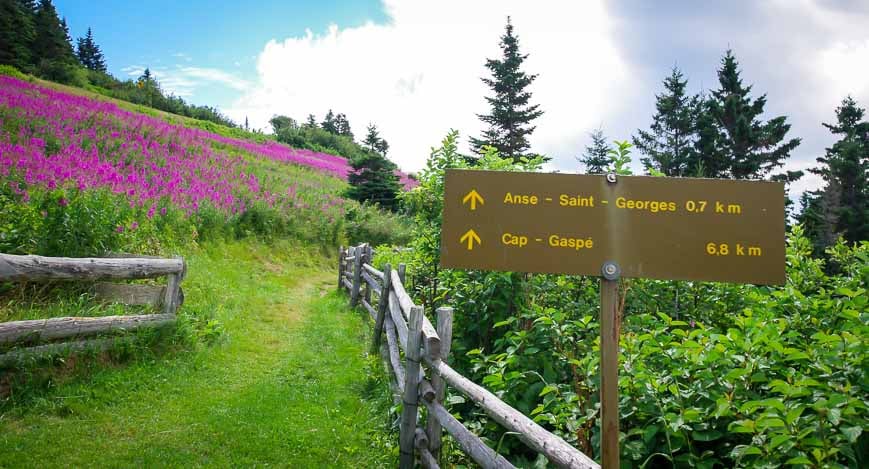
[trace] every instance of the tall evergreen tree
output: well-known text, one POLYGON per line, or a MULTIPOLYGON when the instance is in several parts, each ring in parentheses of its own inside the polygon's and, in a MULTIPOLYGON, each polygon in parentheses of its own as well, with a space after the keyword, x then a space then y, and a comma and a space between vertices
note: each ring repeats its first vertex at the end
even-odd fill
POLYGON ((477 116, 489 126, 480 139, 474 138, 470 141, 475 152, 479 154, 484 144, 497 148, 501 157, 517 160, 526 155, 529 148, 528 136, 536 129, 530 123, 543 114, 538 105, 529 105, 531 94, 526 88, 536 79, 537 75, 528 75, 519 68, 528 56, 520 54, 518 38, 514 33, 513 24, 508 16, 504 34, 499 41, 503 56, 499 59, 487 59, 486 66, 492 73, 492 78, 482 78, 483 82, 493 91, 494 96, 485 98, 491 107, 490 114, 477 116))
POLYGON ((383 156, 373 152, 366 152, 362 157, 351 162, 352 170, 348 176, 349 188, 346 195, 351 198, 360 202, 366 202, 376 203, 385 209, 396 210, 398 206, 396 197, 400 190, 399 179, 394 173, 396 166, 383 156))
POLYGON ((383 156, 386 156, 389 146, 385 139, 381 138, 375 124, 371 123, 367 128, 367 133, 366 137, 362 143, 365 147, 383 156))
MULTIPOLYGON (((830 231, 839 234, 847 241, 851 243, 869 239, 869 121, 864 121, 865 112, 852 97, 847 96, 836 110, 837 123, 823 125, 840 138, 832 147, 826 149, 825 155, 817 159, 821 166, 810 171, 821 176, 826 182, 825 188, 819 193, 814 194, 814 205, 820 216, 820 235, 830 231), (830 224, 829 229, 824 223, 830 224)), ((812 216, 818 215, 811 212, 800 219, 805 223, 810 224, 812 216)), ((831 244, 829 239, 822 238, 820 242, 831 244)))
POLYGON ((336 122, 335 121, 335 116, 332 110, 330 108, 320 126, 323 129, 333 134, 337 134, 336 122))
POLYGON ((78 38, 77 43, 77 56, 80 63, 87 68, 94 71, 102 72, 106 72, 107 68, 105 62, 104 56, 100 48, 95 42, 93 38, 92 29, 88 28, 86 36, 78 38))
POLYGON ((334 133, 344 136, 349 137, 352 141, 354 137, 349 122, 345 114, 340 113, 335 116, 334 125, 335 130, 334 133))
POLYGON ((589 134, 593 141, 586 147, 582 157, 578 157, 577 160, 584 165, 586 174, 602 174, 606 172, 611 160, 609 153, 612 148, 608 143, 602 129, 597 129, 589 134))
POLYGON ((72 64, 76 61, 65 22, 60 19, 56 9, 50 0, 42 0, 37 9, 34 19, 35 36, 32 47, 32 52, 35 62, 49 61, 64 64, 72 64))
POLYGON ((318 127, 314 114, 309 114, 306 122, 303 126, 309 128, 314 128, 318 127))
POLYGON ((706 177, 745 179, 757 179, 765 177, 774 169, 783 165, 784 161, 800 143, 800 138, 784 140, 790 128, 785 116, 776 117, 766 122, 759 120, 766 103, 766 94, 754 100, 749 96, 752 86, 743 86, 738 63, 729 49, 723 58, 718 72, 719 86, 704 103, 702 113, 698 118, 698 138, 696 145, 699 159, 698 166, 706 177))
POLYGON ((32 63, 31 51, 32 43, 35 35, 33 23, 33 12, 19 0, 0 0, 0 64, 12 65, 20 69, 27 69, 32 63))
POLYGON ((697 174, 697 151, 695 147, 697 118, 700 110, 700 100, 698 96, 691 96, 686 91, 687 81, 679 69, 674 67, 670 76, 663 81, 664 92, 656 96, 656 111, 649 131, 639 130, 632 143, 645 155, 641 160, 647 171, 653 169, 659 171, 667 176, 688 176, 697 174))

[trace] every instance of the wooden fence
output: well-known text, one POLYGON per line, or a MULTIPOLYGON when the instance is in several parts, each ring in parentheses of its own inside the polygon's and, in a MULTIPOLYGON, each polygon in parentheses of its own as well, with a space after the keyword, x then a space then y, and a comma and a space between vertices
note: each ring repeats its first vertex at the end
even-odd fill
POLYGON ((452 309, 444 307, 436 310, 436 326, 426 317, 422 307, 415 305, 405 289, 405 267, 402 263, 395 271, 388 263, 381 272, 371 265, 373 249, 365 244, 339 251, 338 287, 349 292, 351 306, 362 305, 371 315, 375 323, 372 352, 380 350, 393 373, 398 392, 402 395, 403 407, 400 423, 400 468, 413 468, 417 455, 422 467, 437 468, 442 441, 442 430, 446 430, 472 459, 485 468, 514 468, 512 464, 492 449, 451 415, 442 404, 447 384, 467 397, 507 430, 515 433, 530 448, 542 454, 556 466, 574 468, 600 468, 597 463, 558 436, 549 432, 484 388, 467 379, 448 365, 452 330, 452 309), (428 421, 424 425, 418 421, 418 409, 421 404, 427 408, 428 421), (404 352, 404 361, 400 355, 399 348, 404 352))
POLYGON ((30 347, 15 349, 0 356, 0 367, 10 366, 29 356, 55 354, 90 349, 105 349, 111 347, 114 342, 108 339, 95 339, 62 343, 58 341, 90 336, 111 332, 128 331, 146 327, 156 327, 175 322, 177 310, 183 301, 183 292, 179 286, 186 273, 186 265, 182 258, 167 259, 143 256, 132 257, 128 255, 112 258, 72 258, 10 255, 0 253, 0 282, 36 282, 60 280, 70 281, 93 280, 141 279, 167 276, 166 286, 132 284, 96 283, 94 289, 97 298, 107 301, 136 305, 162 306, 161 313, 136 315, 96 317, 63 317, 0 323, 0 346, 23 345, 30 347))

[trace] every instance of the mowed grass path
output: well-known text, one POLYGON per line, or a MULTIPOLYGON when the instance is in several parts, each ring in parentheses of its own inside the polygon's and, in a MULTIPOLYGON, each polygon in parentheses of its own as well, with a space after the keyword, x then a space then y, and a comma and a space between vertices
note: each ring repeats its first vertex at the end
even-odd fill
POLYGON ((367 371, 376 368, 366 356, 369 328, 360 314, 347 311, 345 298, 335 293, 334 276, 317 253, 289 246, 267 247, 252 242, 208 247, 190 258, 188 276, 183 285, 187 299, 184 308, 212 310, 226 332, 218 344, 149 361, 140 361, 96 372, 84 378, 75 378, 40 398, 0 415, 0 467, 180 467, 203 466, 365 467, 393 465, 395 457, 369 441, 370 432, 382 424, 384 413, 377 411, 378 391, 367 371))

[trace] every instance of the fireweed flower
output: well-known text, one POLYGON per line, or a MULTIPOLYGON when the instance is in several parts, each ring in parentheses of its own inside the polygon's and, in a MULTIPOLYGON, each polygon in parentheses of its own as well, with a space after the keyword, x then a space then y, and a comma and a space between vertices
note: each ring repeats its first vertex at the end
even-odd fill
MULTIPOLYGON (((157 205, 170 204, 190 216, 205 203, 227 215, 243 212, 255 203, 287 211, 312 208, 312 198, 323 192, 316 182, 290 180, 285 176, 262 170, 261 161, 303 166, 346 180, 351 168, 345 158, 308 150, 294 149, 273 141, 258 143, 222 136, 202 130, 171 124, 156 118, 127 111, 112 103, 69 94, 0 75, 0 118, 5 130, 0 132, 0 177, 13 177, 17 182, 10 182, 13 191, 26 202, 30 199, 29 188, 76 188, 80 191, 105 189, 127 199, 131 208, 148 206, 147 217, 153 217, 157 205), (9 123, 21 121, 18 131, 9 130, 9 123)), ((396 173, 407 189, 417 184, 402 173, 396 173)), ((344 200, 327 198, 327 209, 342 204, 344 200)), ((164 205, 159 214, 166 216, 167 211, 164 205)))

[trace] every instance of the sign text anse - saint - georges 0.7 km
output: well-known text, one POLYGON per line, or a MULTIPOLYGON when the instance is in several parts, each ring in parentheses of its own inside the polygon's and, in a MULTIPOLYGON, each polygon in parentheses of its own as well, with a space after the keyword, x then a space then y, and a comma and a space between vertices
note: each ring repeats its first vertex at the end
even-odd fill
POLYGON ((776 182, 630 176, 620 176, 609 182, 606 175, 583 175, 457 170, 448 170, 446 175, 444 217, 441 245, 441 266, 456 268, 589 275, 599 275, 604 262, 616 262, 624 277, 765 284, 782 284, 785 276, 785 197, 783 184, 776 182))

